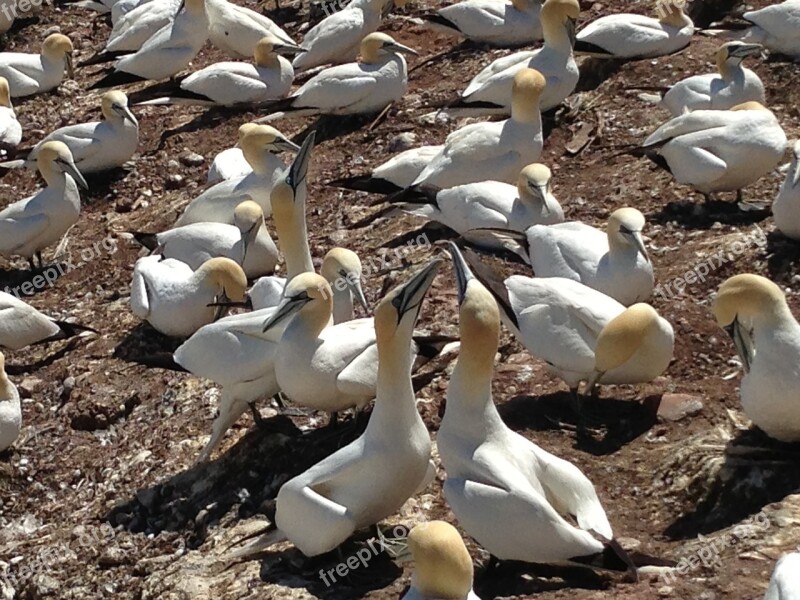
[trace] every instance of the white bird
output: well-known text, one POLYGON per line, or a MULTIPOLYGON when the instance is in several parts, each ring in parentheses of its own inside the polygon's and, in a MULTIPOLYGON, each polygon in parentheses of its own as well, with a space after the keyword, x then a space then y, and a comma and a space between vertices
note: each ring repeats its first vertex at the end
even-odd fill
MULTIPOLYGON (((128 12, 115 22, 102 54, 125 52, 136 52, 154 35, 164 27, 172 24, 181 7, 181 0, 160 0, 156 2, 150 2, 141 4, 128 12)), ((90 61, 83 64, 95 64, 90 61)))
POLYGON ((273 273, 279 258, 278 250, 267 229, 261 207, 256 202, 246 201, 236 207, 234 211, 234 225, 219 223, 194 223, 157 234, 137 232, 133 234, 134 239, 157 255, 185 262, 194 271, 211 258, 224 257, 234 260, 241 265, 248 279, 259 277, 273 273))
POLYGON ((121 167, 130 160, 137 149, 139 140, 139 123, 128 106, 128 98, 122 91, 109 91, 102 96, 101 109, 104 120, 66 126, 51 132, 31 149, 26 158, 0 163, 0 167, 11 168, 23 167, 34 168, 39 154, 44 145, 52 141, 62 142, 70 149, 76 166, 81 173, 85 175, 121 167))
POLYGON ((17 146, 20 142, 22 138, 22 128, 17 118, 10 96, 10 90, 8 82, 5 78, 0 76, 0 143, 6 150, 17 146))
POLYGON ((577 0, 546 0, 541 10, 544 44, 541 49, 519 52, 497 59, 476 75, 462 93, 459 101, 450 105, 446 110, 472 115, 495 114, 509 115, 512 111, 512 88, 515 75, 524 68, 536 69, 545 77, 547 84, 540 101, 541 111, 547 111, 556 107, 574 91, 579 79, 579 72, 572 50, 575 33, 575 25, 580 9, 577 0))
POLYGON ((687 112, 698 110, 727 110, 739 104, 751 101, 765 104, 765 90, 760 78, 755 72, 742 66, 742 62, 746 57, 760 55, 763 46, 752 44, 746 44, 739 42, 728 42, 717 49, 716 58, 718 72, 691 76, 670 87, 661 89, 658 95, 641 94, 641 98, 659 105, 667 110, 675 117, 687 112))
MULTIPOLYGON (((536 225, 529 228, 522 235, 510 236, 508 232, 485 232, 500 238, 498 244, 519 255, 532 266, 532 270, 537 277, 549 278, 556 277, 577 281, 606 295, 626 306, 645 301, 651 296, 654 286, 654 272, 641 234, 646 222, 642 213, 634 208, 622 208, 613 212, 609 218, 606 232, 577 221, 548 225, 536 225)), ((470 232, 465 236, 469 241, 479 241, 484 232, 470 232)))
POLYGON ((300 45, 308 51, 296 57, 293 62, 294 68, 299 72, 323 65, 347 63, 355 60, 361 47, 362 39, 378 30, 384 12, 389 10, 392 4, 392 0, 352 0, 343 9, 330 14, 306 33, 300 45))
POLYGON ((269 36, 277 39, 283 44, 293 46, 297 45, 289 35, 268 17, 246 7, 237 5, 226 0, 206 0, 206 8, 208 15, 208 35, 212 44, 224 52, 234 57, 252 57, 258 42, 265 37, 269 36))
POLYGON ((5 371, 5 356, 0 352, 0 452, 7 450, 17 439, 21 430, 22 422, 22 418, 20 398, 17 388, 9 379, 5 371))
POLYGON ((253 130, 259 126, 254 123, 245 123, 238 128, 238 141, 236 145, 221 152, 216 155, 209 169, 207 180, 207 184, 213 184, 232 179, 243 177, 253 172, 252 168, 247 161, 240 146, 242 140, 248 131, 253 130))
POLYGON ((397 42, 385 33, 372 33, 364 38, 361 44, 361 55, 362 61, 329 67, 318 73, 287 98, 268 104, 265 109, 271 114, 261 120, 272 120, 286 114, 301 116, 324 114, 344 115, 379 112, 387 106, 401 99, 408 89, 407 64, 402 54, 418 54, 414 50, 397 42))
POLYGON ((741 196, 741 189, 750 185, 777 167, 783 158, 787 143, 786 135, 774 114, 758 102, 749 102, 735 106, 729 110, 700 110, 676 117, 661 126, 645 140, 642 147, 631 152, 636 155, 646 155, 659 166, 669 171, 678 183, 690 185, 708 197, 712 192, 735 191, 741 196))
POLYGON ((508 2, 495 0, 463 0, 439 9, 435 13, 423 16, 423 21, 438 30, 479 43, 486 43, 501 47, 512 47, 532 44, 542 39, 542 26, 540 20, 541 0, 512 0, 508 2))
POLYGON ((471 254, 467 257, 476 274, 492 293, 501 308, 504 323, 531 354, 545 361, 550 371, 557 375, 575 392, 583 380, 590 391, 595 384, 634 384, 652 381, 666 370, 673 356, 674 333, 670 324, 648 305, 640 303, 627 308, 612 298, 578 282, 562 278, 533 278, 514 275, 502 282, 471 254))
POLYGON ((540 100, 546 88, 545 77, 536 70, 523 68, 514 75, 511 118, 502 121, 473 123, 465 126, 448 135, 443 148, 429 163, 411 185, 416 186, 424 184, 443 188, 488 180, 512 183, 518 179, 520 171, 527 165, 538 160, 542 151, 543 141, 540 100))
POLYGON ((144 80, 158 80, 171 78, 188 66, 205 44, 208 38, 208 19, 205 6, 205 0, 184 0, 183 7, 171 23, 163 27, 145 42, 137 52, 119 58, 111 72, 90 86, 89 89, 98 89, 114 87, 144 80))
MULTIPOLYGON (((493 556, 499 559, 556 564, 584 562, 602 558, 605 567, 628 570, 630 563, 614 552, 612 528, 591 481, 574 465, 549 453, 507 427, 503 422, 492 399, 491 384, 500 331, 499 310, 490 293, 472 274, 457 248, 452 247, 459 297, 459 320, 461 343, 459 357, 448 386, 446 410, 437 436, 437 445, 447 476, 443 488, 444 496, 462 528, 493 556)), ((554 340, 541 340, 552 345, 554 340)))
POLYGON ((728 279, 720 287, 712 307, 717 323, 731 335, 745 373, 740 386, 742 406, 749 419, 769 436, 783 442, 800 442, 800 325, 790 311, 784 293, 778 285, 763 277, 751 274, 741 274, 728 279))
POLYGON ((795 58, 800 58, 800 0, 787 0, 781 3, 772 4, 758 10, 744 12, 743 17, 747 26, 743 31, 726 31, 718 29, 705 30, 705 33, 739 39, 746 42, 761 44, 771 51, 795 58))
POLYGON ((72 60, 73 44, 67 36, 60 34, 51 34, 44 41, 42 45, 41 54, 32 54, 12 52, 0 53, 0 75, 8 80, 11 98, 23 97, 50 91, 58 87, 63 80, 65 72, 69 78, 73 78, 73 64, 72 60))
POLYGON ((687 47, 695 30, 693 22, 682 10, 685 3, 673 2, 658 3, 659 19, 636 14, 626 13, 606 15, 589 23, 578 32, 574 47, 575 52, 601 58, 636 59, 657 57, 675 53, 687 47))
POLYGON ((325 255, 319 272, 330 284, 333 294, 332 319, 334 324, 342 323, 353 319, 354 311, 354 301, 358 302, 365 311, 369 312, 369 306, 362 288, 362 277, 363 271, 361 262, 357 254, 351 250, 339 247, 334 247, 325 255))
POLYGON ((211 304, 226 299, 242 303, 245 298, 247 279, 241 267, 229 258, 212 258, 195 271, 184 263, 174 259, 163 259, 159 256, 148 256, 139 259, 134 266, 130 303, 133 313, 147 322, 162 334, 172 337, 187 337, 219 316, 219 311, 211 304))
POLYGON ((8 257, 16 255, 24 257, 35 267, 34 257, 38 258, 40 267, 43 265, 41 251, 58 242, 78 220, 80 212, 80 197, 78 187, 89 188, 75 164, 69 148, 61 142, 54 141, 43 144, 37 159, 38 169, 48 186, 32 196, 9 205, 0 212, 0 255, 8 257))
POLYGON ((534 225, 561 223, 564 219, 564 212, 550 190, 551 171, 544 164, 532 163, 520 171, 516 186, 497 181, 486 181, 462 185, 443 189, 430 185, 413 186, 388 198, 389 208, 399 205, 406 212, 438 221, 460 234, 473 229, 497 228, 521 232, 534 225))
POLYGON ((800 600, 800 552, 796 552, 786 554, 779 559, 776 565, 770 581, 768 590, 762 600, 800 600))
POLYGON ((330 181, 327 185, 354 190, 382 194, 388 194, 399 191, 410 186, 432 159, 443 149, 443 145, 432 145, 414 148, 401 152, 375 168, 368 174, 349 177, 330 181))
POLYGON ((784 181, 777 197, 771 206, 776 226, 781 233, 790 238, 800 240, 800 139, 793 145, 793 157, 784 181))
POLYGON ((45 315, 15 296, 4 292, 0 292, 0 349, 17 351, 31 345, 67 339, 80 335, 85 332, 94 332, 91 328, 76 324, 54 319, 45 315))
POLYGON ((167 96, 136 103, 147 105, 172 104, 186 104, 232 106, 239 104, 258 104, 285 97, 289 93, 294 77, 294 72, 290 62, 281 55, 294 55, 303 51, 299 47, 287 45, 270 36, 261 39, 256 46, 254 56, 254 64, 239 62, 225 62, 215 63, 193 73, 180 81, 179 88, 166 92, 167 96))
MULTIPOLYGON (((422 303, 441 263, 437 259, 386 296, 376 308, 370 363, 376 363, 369 370, 377 370, 377 396, 367 429, 359 438, 283 485, 278 493, 273 530, 261 538, 231 555, 231 559, 245 558, 287 538, 306 556, 316 556, 337 548, 356 531, 368 527, 393 514, 424 485, 429 474, 431 445, 430 436, 417 411, 410 374, 413 361, 412 334, 422 303)), ((291 282, 287 288, 287 298, 295 298, 295 291, 303 290, 317 299, 306 302, 306 308, 321 298, 320 285, 327 286, 327 282, 318 276, 305 274, 291 282)), ((358 359, 340 372, 330 385, 360 388, 362 376, 358 359)), ((296 319, 287 327, 284 338, 289 334, 296 319)), ((283 339, 278 354, 283 355, 283 339)), ((315 360, 315 367, 325 366, 315 360)), ((358 355, 349 353, 350 359, 358 355)))
POLYGON ((407 543, 414 562, 414 569, 409 590, 402 596, 401 600, 480 600, 472 589, 473 579, 473 567, 472 560, 458 531, 446 521, 431 521, 416 525, 408 535, 407 543))
POLYGON ((266 218, 271 215, 270 193, 275 182, 286 174, 285 166, 276 153, 282 151, 297 152, 299 148, 276 129, 267 125, 260 125, 246 131, 240 141, 242 151, 253 172, 243 177, 221 182, 212 186, 190 202, 175 225, 180 226, 201 222, 216 222, 233 224, 233 216, 235 207, 245 200, 252 200, 260 205, 266 218))

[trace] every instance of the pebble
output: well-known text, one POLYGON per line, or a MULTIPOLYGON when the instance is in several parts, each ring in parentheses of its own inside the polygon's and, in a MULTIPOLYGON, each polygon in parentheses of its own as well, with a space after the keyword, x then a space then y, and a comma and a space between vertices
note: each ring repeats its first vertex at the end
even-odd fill
POLYGON ((661 419, 675 422, 698 413, 703 409, 703 403, 700 397, 687 394, 673 394, 667 393, 662 396, 658 409, 658 415, 661 419))
POLYGON ((201 165, 205 162, 205 158, 197 153, 192 152, 188 152, 183 154, 179 157, 180 162, 186 166, 192 167, 201 165))

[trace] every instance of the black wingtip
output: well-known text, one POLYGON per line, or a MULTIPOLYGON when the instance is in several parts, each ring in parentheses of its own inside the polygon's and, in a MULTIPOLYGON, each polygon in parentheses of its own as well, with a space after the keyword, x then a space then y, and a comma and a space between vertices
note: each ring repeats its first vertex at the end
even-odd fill
POLYGON ((131 234, 136 241, 141 245, 151 251, 155 250, 158 246, 157 234, 152 233, 140 232, 131 232, 131 234))
POLYGON ((93 84, 88 89, 90 90, 110 88, 138 82, 145 81, 145 78, 132 74, 121 71, 113 71, 93 84))
POLYGON ((390 194, 384 198, 372 204, 379 204, 385 202, 391 204, 400 204, 437 205, 437 195, 442 189, 434 185, 424 184, 409 187, 390 194))
POLYGON ((511 305, 509 294, 501 275, 496 272, 480 260, 477 254, 472 249, 465 247, 461 247, 462 253, 467 263, 475 276, 487 289, 495 299, 499 307, 515 328, 519 329, 519 323, 516 315, 511 305))
POLYGON ((570 561, 576 563, 588 566, 594 568, 618 572, 629 572, 635 574, 637 570, 636 566, 628 554, 615 539, 604 541, 604 548, 602 553, 585 556, 571 558, 570 561))
POLYGON ((333 187, 378 194, 381 194, 385 196, 402 190, 403 188, 394 184, 387 180, 378 178, 374 178, 370 175, 358 175, 329 181, 326 185, 333 187))
POLYGON ((441 26, 463 35, 460 29, 455 23, 444 17, 438 13, 430 13, 424 14, 421 18, 429 23, 441 26))
POLYGON ((574 52, 579 53, 591 54, 599 56, 606 56, 610 57, 614 54, 599 46, 582 40, 576 40, 573 48, 574 52))
POLYGON ((78 69, 79 68, 112 62, 123 56, 132 53, 129 51, 116 51, 114 52, 101 52, 77 64, 78 69))

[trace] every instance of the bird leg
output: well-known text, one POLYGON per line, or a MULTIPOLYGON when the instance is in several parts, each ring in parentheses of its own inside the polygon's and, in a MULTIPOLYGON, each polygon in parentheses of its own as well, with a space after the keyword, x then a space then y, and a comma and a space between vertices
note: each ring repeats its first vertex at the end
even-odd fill
POLYGON ((265 425, 265 421, 258 410, 254 402, 249 402, 248 406, 254 419, 254 421, 257 427, 262 427, 265 425))

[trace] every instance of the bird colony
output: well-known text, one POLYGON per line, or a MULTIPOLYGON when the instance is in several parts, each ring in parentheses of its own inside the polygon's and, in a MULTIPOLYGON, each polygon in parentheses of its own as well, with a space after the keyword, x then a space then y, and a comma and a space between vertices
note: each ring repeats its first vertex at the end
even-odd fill
POLYGON ((651 504, 659 489, 702 488, 701 478, 731 479, 746 462, 752 488, 796 476, 800 438, 800 333, 795 292, 800 245, 800 0, 744 8, 666 0, 583 5, 574 0, 462 0, 445 6, 399 0, 360 0, 328 5, 245 3, 239 0, 59 0, 31 11, 13 2, 0 23, 0 184, 0 588, 4 598, 171 597, 170 577, 192 598, 282 597, 286 584, 312 596, 461 600, 568 590, 578 598, 638 598, 800 598, 799 509, 769 518, 768 535, 784 540, 692 565, 682 541, 728 535, 725 528, 790 496, 768 489, 729 508, 736 517, 670 534, 668 525, 692 512, 678 503, 651 504), (661 466, 697 445, 708 452, 715 434, 718 471, 665 471, 661 466), (64 533, 63 556, 35 561, 36 547, 64 533), (727 559, 741 566, 721 588, 710 582, 727 559), (173 502, 192 513, 175 528, 163 524, 173 502), (83 564, 69 583, 56 581, 60 560, 83 564), (166 539, 174 546, 158 563, 143 545, 166 539), (381 557, 351 563, 373 538, 380 540, 381 557), (40 503, 61 508, 36 516, 40 503), (104 536, 86 545, 85 530, 104 536))

